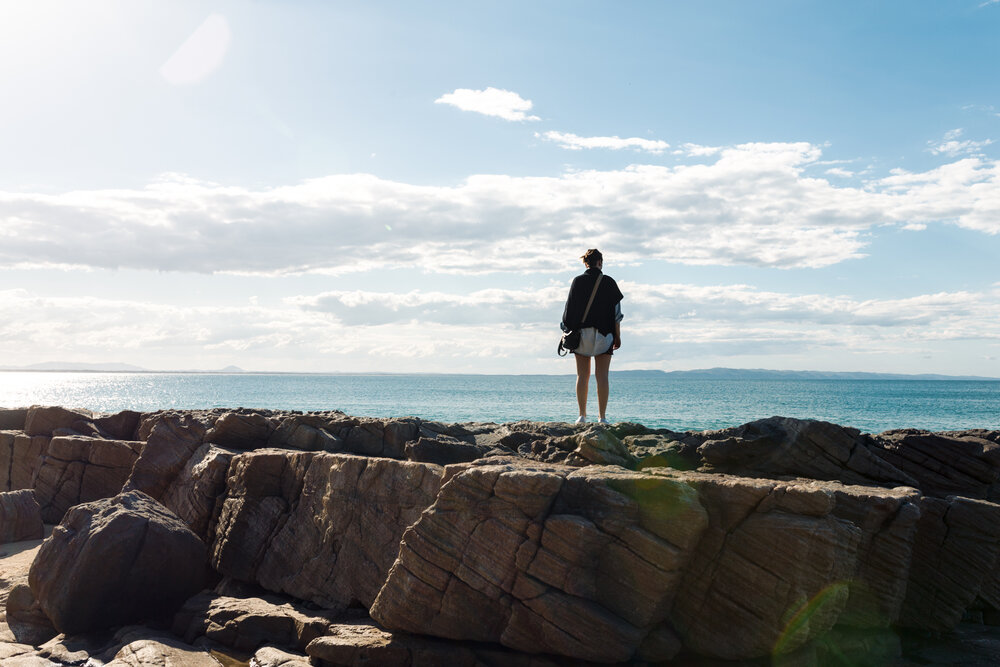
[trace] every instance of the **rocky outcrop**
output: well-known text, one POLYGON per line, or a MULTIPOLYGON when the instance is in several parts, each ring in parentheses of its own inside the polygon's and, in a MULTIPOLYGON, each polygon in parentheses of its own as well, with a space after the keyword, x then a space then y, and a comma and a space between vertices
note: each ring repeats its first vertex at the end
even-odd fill
MULTIPOLYGON (((647 635, 656 634, 669 611, 669 600, 708 520, 693 488, 681 481, 604 468, 576 470, 572 467, 510 461, 480 465, 454 466, 436 501, 404 535, 397 560, 370 613, 388 629, 499 644, 521 651, 554 653, 584 659, 612 662, 630 659, 640 651, 647 635)), ((672 655, 643 655, 645 659, 664 660, 672 655)), ((679 644, 657 641, 656 647, 667 645, 676 652, 679 644)))
POLYGON ((963 618, 1000 619, 1000 431, 937 433, 910 430, 871 435, 830 423, 777 417, 717 431, 679 433, 632 424, 601 426, 552 423, 444 424, 420 420, 356 418, 337 412, 306 413, 226 409, 105 414, 37 407, 0 413, 0 494, 0 516, 7 490, 34 492, 49 520, 66 515, 31 568, 30 588, 0 563, 0 599, 7 600, 7 624, 21 644, 0 644, 10 658, 46 664, 83 664, 89 657, 110 664, 195 664, 213 652, 262 665, 419 664, 551 665, 712 660, 834 661, 858 656, 896 662, 913 633, 951 631, 963 618), (136 629, 51 637, 59 630, 88 628, 83 616, 115 626, 158 615, 174 633, 136 629), (226 579, 213 592, 199 592, 179 569, 205 584, 209 566, 226 579), (162 535, 196 548, 185 557, 156 544, 162 535), (124 612, 122 600, 141 601, 124 612))
POLYGON ((44 532, 41 509, 32 490, 23 490, 0 493, 0 544, 25 540, 42 539, 44 532))
POLYGON ((39 464, 34 483, 35 492, 42 507, 42 515, 46 523, 58 523, 69 508, 80 503, 114 496, 120 493, 142 449, 142 442, 108 440, 86 436, 57 436, 50 439, 39 464))
POLYGON ((435 499, 443 470, 436 465, 338 454, 265 450, 235 456, 230 468, 227 495, 223 503, 211 559, 213 567, 221 573, 333 609, 343 609, 357 602, 369 607, 382 584, 396 556, 401 535, 435 499))
POLYGON ((142 492, 132 491, 112 498, 79 505, 71 509, 39 551, 29 571, 30 588, 41 608, 60 632, 71 634, 120 625, 170 612, 205 585, 207 578, 205 544, 179 519, 142 492))

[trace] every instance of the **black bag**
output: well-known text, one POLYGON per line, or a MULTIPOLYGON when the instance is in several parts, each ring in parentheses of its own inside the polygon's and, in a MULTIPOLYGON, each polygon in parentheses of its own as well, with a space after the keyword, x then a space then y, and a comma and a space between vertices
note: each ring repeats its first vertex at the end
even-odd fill
MULTIPOLYGON (((581 340, 581 330, 579 327, 564 334, 561 338, 557 348, 557 354, 560 356, 567 356, 569 352, 576 350, 580 346, 581 340)), ((585 309, 581 322, 585 321, 597 292, 598 288, 603 277, 602 273, 597 279, 585 309)))
POLYGON ((561 337, 557 350, 557 354, 560 356, 565 356, 570 352, 579 347, 581 342, 581 334, 579 329, 572 330, 561 337))

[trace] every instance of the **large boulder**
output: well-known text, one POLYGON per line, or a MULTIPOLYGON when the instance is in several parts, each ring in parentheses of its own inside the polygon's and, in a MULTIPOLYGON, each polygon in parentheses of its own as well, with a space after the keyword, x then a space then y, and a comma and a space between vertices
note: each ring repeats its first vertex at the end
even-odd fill
POLYGON ((448 467, 450 476, 434 503, 404 535, 397 559, 371 610, 372 617, 390 630, 486 642, 497 642, 519 651, 551 653, 605 662, 626 661, 638 655, 651 661, 670 659, 680 646, 664 624, 679 578, 708 522, 694 488, 682 481, 637 474, 610 467, 578 468, 513 460, 484 459, 473 463, 448 467))
POLYGON ((214 538, 215 524, 221 501, 226 489, 226 476, 231 460, 237 452, 208 444, 204 444, 195 451, 163 492, 160 501, 183 520, 209 545, 214 538))
POLYGON ((22 490, 0 493, 0 544, 17 541, 42 539, 44 535, 44 528, 41 509, 32 490, 22 490))
POLYGON ((237 455, 230 466, 227 495, 223 503, 211 556, 213 567, 222 574, 334 609, 342 609, 358 602, 367 607, 373 602, 396 556, 402 534, 435 499, 444 469, 431 464, 339 454, 274 450, 261 450, 237 455))
POLYGON ((22 431, 24 430, 28 409, 26 408, 0 408, 0 430, 13 430, 22 431))
POLYGON ((175 515, 144 493, 131 491, 111 498, 78 505, 67 512, 62 522, 42 545, 29 573, 29 584, 41 608, 59 631, 66 634, 79 633, 119 625, 172 612, 185 600, 205 586, 207 579, 205 544, 175 515))
POLYGON ((142 453, 135 463, 124 489, 141 491, 156 499, 162 498, 167 489, 184 469, 193 455, 202 446, 207 429, 204 423, 193 415, 168 413, 146 421, 142 428, 149 428, 149 433, 142 453))
POLYGON ((243 450, 251 450, 267 446, 269 438, 275 427, 267 417, 256 412, 246 411, 244 412, 230 412, 222 415, 208 431, 205 436, 205 441, 211 443, 225 447, 243 450))
POLYGON ((110 497, 120 493, 142 449, 142 443, 131 441, 118 441, 82 436, 56 436, 49 441, 39 465, 34 484, 36 494, 42 507, 42 516, 46 523, 58 523, 69 508, 80 503, 110 497))

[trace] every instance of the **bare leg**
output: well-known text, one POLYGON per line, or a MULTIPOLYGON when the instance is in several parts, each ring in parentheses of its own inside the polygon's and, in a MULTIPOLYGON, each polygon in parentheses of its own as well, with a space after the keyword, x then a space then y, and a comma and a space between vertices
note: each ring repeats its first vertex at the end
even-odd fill
POLYGON ((586 408, 588 393, 588 388, 591 369, 590 357, 585 355, 575 354, 577 371, 576 392, 580 416, 586 416, 586 408))
POLYGON ((599 408, 599 416, 602 420, 605 418, 609 392, 609 369, 612 358, 611 354, 603 354, 595 357, 595 375, 597 388, 599 408))

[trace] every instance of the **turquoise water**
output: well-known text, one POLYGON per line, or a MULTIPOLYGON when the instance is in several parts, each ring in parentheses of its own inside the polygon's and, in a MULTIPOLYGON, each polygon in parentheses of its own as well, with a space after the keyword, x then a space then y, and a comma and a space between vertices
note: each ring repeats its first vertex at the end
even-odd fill
MULTIPOLYGON (((310 411, 338 409, 352 415, 386 417, 411 415, 444 422, 537 420, 542 421, 568 421, 576 418, 573 376, 405 375, 208 374, 0 372, 0 406, 11 407, 38 404, 55 404, 109 412, 130 409, 144 411, 167 408, 245 407, 310 411)), ((684 379, 613 373, 608 417, 615 421, 631 421, 680 431, 727 427, 774 415, 822 419, 872 432, 908 427, 938 430, 977 428, 1000 429, 1000 382, 974 381, 860 380, 730 380, 684 379)), ((596 392, 591 384, 591 413, 596 414, 596 392)))

